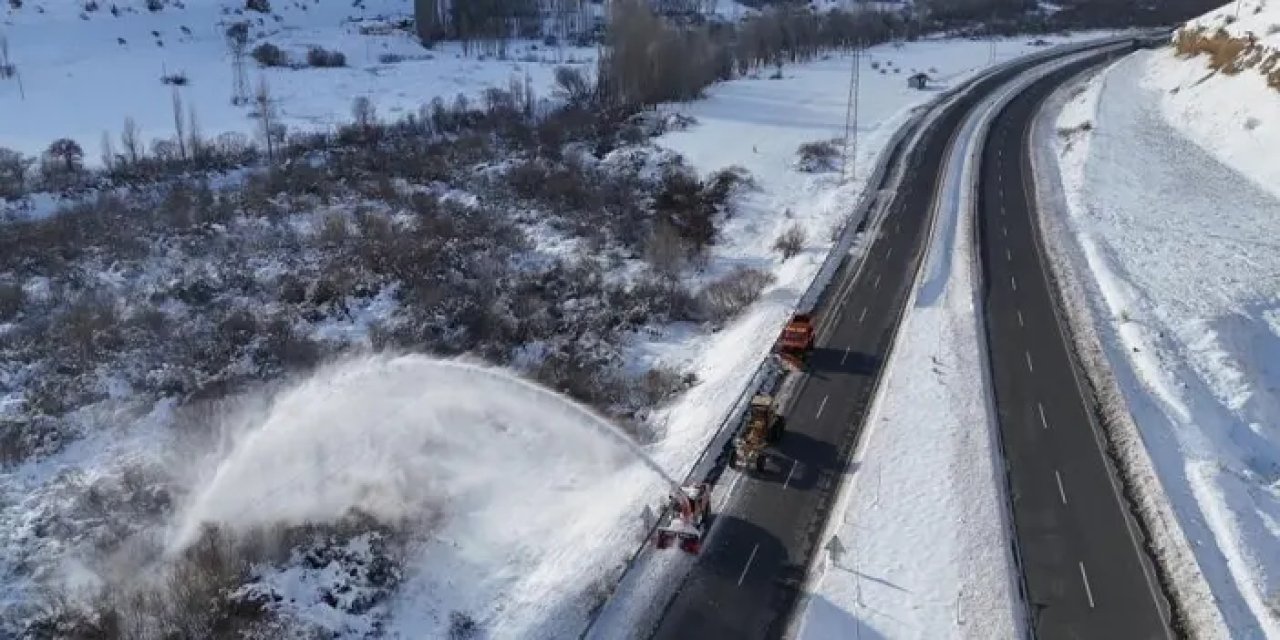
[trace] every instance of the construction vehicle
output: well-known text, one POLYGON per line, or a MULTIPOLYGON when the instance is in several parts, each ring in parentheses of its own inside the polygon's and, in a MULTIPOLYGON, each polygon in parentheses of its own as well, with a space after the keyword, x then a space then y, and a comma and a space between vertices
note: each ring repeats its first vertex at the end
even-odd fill
POLYGON ((805 363, 814 345, 816 331, 812 315, 808 313, 796 313, 784 328, 779 339, 775 345, 774 353, 783 364, 793 370, 803 370, 805 363))
POLYGON ((737 468, 753 468, 758 472, 764 471, 767 461, 766 449, 769 444, 779 442, 785 429, 784 419, 777 411, 777 406, 773 397, 767 394, 758 393, 751 399, 745 424, 734 438, 730 452, 730 466, 737 468))
POLYGON ((710 488, 706 482, 682 486, 670 495, 670 504, 655 532, 655 544, 660 549, 669 548, 673 542, 678 542, 680 549, 686 553, 695 554, 699 553, 704 535, 708 527, 710 506, 710 488))

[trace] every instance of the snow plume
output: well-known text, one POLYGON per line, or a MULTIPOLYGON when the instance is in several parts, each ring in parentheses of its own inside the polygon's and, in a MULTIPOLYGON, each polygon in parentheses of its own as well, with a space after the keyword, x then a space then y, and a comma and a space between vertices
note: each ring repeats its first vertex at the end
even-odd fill
POLYGON ((638 458, 660 475, 667 476, 618 428, 590 410, 552 392, 501 371, 458 361, 443 361, 420 356, 364 356, 329 366, 276 397, 254 427, 241 435, 206 483, 198 489, 177 525, 172 547, 180 548, 192 540, 204 522, 245 530, 268 525, 334 522, 355 509, 387 522, 440 519, 466 521, 465 530, 491 533, 497 543, 512 519, 527 521, 545 510, 544 498, 577 491, 638 458))

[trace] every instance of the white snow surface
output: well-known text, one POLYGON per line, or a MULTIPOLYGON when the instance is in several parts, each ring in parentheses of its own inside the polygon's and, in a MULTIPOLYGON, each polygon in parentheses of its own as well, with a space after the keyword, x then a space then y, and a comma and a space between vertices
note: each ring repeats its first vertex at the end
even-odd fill
MULTIPOLYGON (((1170 48, 1148 56, 1144 72, 1133 76, 1150 89, 1150 98, 1158 105, 1165 120, 1182 135, 1194 142, 1212 157, 1253 182, 1255 186, 1280 199, 1280 163, 1275 160, 1275 150, 1280 147, 1280 90, 1268 87, 1266 78, 1256 68, 1246 69, 1234 76, 1215 72, 1207 66, 1207 55, 1188 59, 1180 57, 1170 48)), ((1203 27, 1208 34, 1222 28, 1235 37, 1252 37, 1272 55, 1280 55, 1280 4, 1263 0, 1242 0, 1222 7, 1188 23, 1187 27, 1203 27)))
POLYGON ((1280 490, 1280 262, 1280 192, 1276 188, 1274 153, 1241 126, 1225 124, 1237 114, 1248 111, 1280 124, 1280 96, 1246 73, 1233 78, 1208 78, 1222 91, 1187 86, 1187 79, 1206 75, 1202 60, 1175 60, 1168 50, 1131 55, 1099 75, 1060 111, 1056 144, 1067 210, 1051 212, 1050 228, 1081 284, 1098 338, 1173 511, 1233 638, 1280 637, 1280 490), (1193 116, 1169 105, 1196 108, 1193 116))
POLYGON ((82 14, 83 3, 66 0, 27 0, 19 10, 6 3, 0 9, 0 36, 9 39, 9 57, 21 79, 0 80, 0 145, 37 157, 57 138, 69 137, 82 145, 88 165, 99 165, 102 134, 109 134, 117 151, 125 118, 135 119, 145 143, 174 137, 173 87, 160 82, 163 74, 184 73, 190 84, 178 89, 186 108, 193 108, 205 137, 236 131, 254 138, 259 127, 251 106, 232 105, 233 67, 224 32, 229 23, 251 21, 249 50, 263 42, 274 43, 299 62, 312 45, 345 53, 346 68, 262 68, 249 56, 244 64, 251 94, 261 78, 267 81, 282 124, 294 130, 323 130, 350 121, 354 99, 368 96, 383 119, 415 114, 437 96, 449 104, 461 93, 474 101, 488 87, 506 88, 512 80, 524 81, 527 75, 542 97, 547 97, 556 65, 578 66, 592 74, 595 51, 590 48, 547 48, 531 42, 513 42, 506 60, 464 53, 458 43, 441 43, 431 50, 424 49, 410 32, 381 28, 412 16, 412 4, 398 0, 365 0, 356 6, 350 1, 276 0, 269 15, 243 10, 244 0, 191 0, 151 13, 139 2, 115 2, 123 12, 115 18, 104 0, 97 11, 82 14), (401 62, 383 63, 383 55, 404 56, 401 62), (376 34, 361 34, 361 27, 375 28, 376 34))

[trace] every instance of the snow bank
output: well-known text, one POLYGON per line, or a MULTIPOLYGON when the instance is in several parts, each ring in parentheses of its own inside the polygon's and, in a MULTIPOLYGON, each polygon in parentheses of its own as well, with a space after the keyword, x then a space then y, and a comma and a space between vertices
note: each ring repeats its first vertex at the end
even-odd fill
MULTIPOLYGON (((1136 467, 1147 518, 1163 536, 1158 550, 1175 579, 1193 632, 1206 637, 1280 637, 1275 604, 1280 596, 1279 493, 1280 457, 1280 372, 1275 367, 1280 347, 1279 257, 1269 238, 1280 232, 1280 201, 1234 168, 1251 162, 1246 156, 1225 159, 1232 135, 1207 150, 1188 121, 1168 116, 1167 91, 1153 80, 1169 62, 1168 51, 1136 53, 1111 67, 1060 111, 1055 142, 1065 196, 1056 209, 1046 210, 1048 245, 1061 247, 1054 270, 1080 292, 1110 369, 1138 432, 1119 439, 1133 447, 1144 445, 1158 482, 1136 467), (1196 574, 1196 563, 1221 612, 1214 611, 1196 574), (1161 508, 1157 493, 1161 484, 1173 513, 1161 508), (1181 530, 1190 547, 1176 538, 1181 530)), ((1275 95, 1267 102, 1240 105, 1275 111, 1275 95)), ((1129 452, 1125 458, 1141 463, 1144 456, 1129 452)), ((1175 63, 1200 67, 1194 60, 1175 63)), ((1222 81, 1246 82, 1245 76, 1222 81)))

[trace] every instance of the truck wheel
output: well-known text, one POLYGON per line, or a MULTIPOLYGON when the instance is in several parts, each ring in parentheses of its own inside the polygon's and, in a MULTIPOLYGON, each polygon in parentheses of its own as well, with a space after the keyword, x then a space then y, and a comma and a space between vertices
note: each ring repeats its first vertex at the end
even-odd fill
POLYGON ((781 438, 785 430, 785 418, 778 415, 770 429, 769 436, 769 440, 772 444, 778 442, 781 438))

